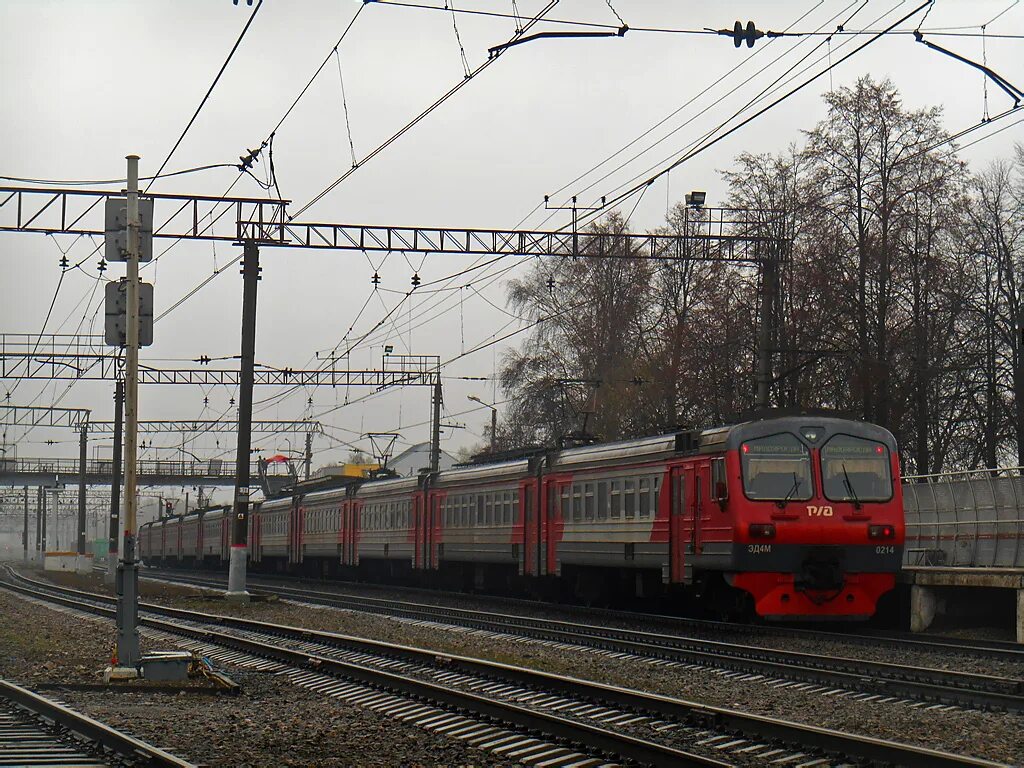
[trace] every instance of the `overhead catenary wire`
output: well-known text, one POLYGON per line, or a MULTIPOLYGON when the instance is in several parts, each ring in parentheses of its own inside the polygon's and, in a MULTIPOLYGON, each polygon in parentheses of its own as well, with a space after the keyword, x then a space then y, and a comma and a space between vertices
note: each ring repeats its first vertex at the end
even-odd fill
MULTIPOLYGON (((289 216, 293 219, 301 215, 329 194, 359 169, 390 146, 451 98, 501 57, 504 51, 500 51, 470 71, 467 75, 368 154, 354 167, 349 169, 329 184, 309 201, 289 216)), ((510 40, 516 40, 540 21, 545 14, 557 4, 559 0, 549 0, 542 10, 525 24, 521 31, 515 33, 510 40)))
MULTIPOLYGON (((629 26, 629 33, 650 33, 718 37, 720 32, 707 27, 693 28, 683 28, 648 26, 629 26)), ((451 13, 450 6, 392 0, 364 0, 368 4, 451 13)), ((796 37, 807 37, 836 35, 845 36, 854 36, 877 33, 878 29, 868 28, 861 30, 844 30, 833 33, 814 30, 790 30, 774 35, 796 37)), ((543 24, 588 28, 616 30, 623 25, 591 21, 554 18, 544 18, 543 24)), ((923 28, 919 31, 934 35, 970 37, 979 37, 981 33, 964 31, 978 29, 977 24, 971 26, 923 28)), ((510 19, 517 22, 521 17, 515 13, 464 8, 454 10, 459 14, 495 18, 510 19)), ((914 29, 893 30, 891 34, 902 35, 913 35, 914 29)), ((1005 34, 998 37, 1009 39, 1024 39, 1024 35, 1016 34, 1005 34)), ((1013 6, 1012 5, 994 18, 998 18, 1013 6)))
MULTIPOLYGON (((338 40, 288 107, 268 135, 268 143, 289 117, 308 90, 330 60, 334 51, 340 46, 354 26, 365 5, 360 4, 353 16, 345 27, 338 40)), ((155 321, 166 316, 196 294, 218 276, 224 272, 223 268, 211 276, 203 280, 175 302, 171 308, 163 312, 155 321)), ((202 233, 208 231, 231 209, 231 205, 225 205, 215 217, 210 212, 210 222, 203 228, 202 233)), ((159 261, 161 257, 182 241, 180 237, 170 244, 150 262, 142 266, 143 269, 159 261)), ((242 178, 243 174, 239 173, 221 196, 226 197, 242 178)))
POLYGON ((714 138, 685 154, 643 181, 618 194, 606 197, 606 202, 601 205, 600 209, 611 209, 618 203, 652 183, 664 175, 728 137, 801 91, 836 67, 859 53, 886 34, 888 29, 892 29, 911 18, 929 5, 932 0, 928 0, 884 29, 874 34, 867 40, 829 66, 813 75, 740 122, 714 138))
POLYGON ((213 81, 190 119, 160 166, 154 178, 146 187, 145 192, 149 191, 157 177, 158 178, 196 120, 230 62, 263 5, 263 0, 258 0, 256 5, 222 65, 218 71, 213 81))
MULTIPOLYGON (((33 178, 5 175, 0 175, 0 180, 22 183, 37 184, 45 186, 83 186, 121 184, 127 184, 127 178, 103 179, 55 179, 33 178)), ((237 164, 229 163, 216 163, 164 173, 157 175, 140 177, 139 181, 153 180, 160 178, 168 178, 222 168, 234 168, 237 164)))
MULTIPOLYGON (((480 266, 480 262, 483 257, 479 257, 471 268, 472 269, 478 268, 482 266, 488 268, 495 263, 506 257, 504 256, 499 256, 493 259, 492 259, 485 264, 481 265, 480 266)), ((516 225, 517 228, 531 216, 540 207, 539 203, 534 209, 533 211, 532 211, 520 221, 520 223, 516 225)), ((434 319, 444 314, 454 308, 455 307, 451 307, 447 310, 438 313, 424 322, 429 322, 434 319)), ((793 22, 793 24, 797 24, 798 23, 806 17, 811 11, 809 11, 811 10, 807 11, 799 17, 793 22)), ((446 283, 446 287, 438 290, 437 292, 443 291, 446 290, 450 290, 447 286, 451 286, 450 285, 452 281, 448 281, 450 282, 446 283)), ((847 6, 847 10, 855 4, 861 0, 855 0, 855 2, 850 4, 851 5, 847 6)), ((833 17, 832 21, 833 20, 839 16, 839 14, 837 14, 833 17)), ((813 7, 817 7, 821 5, 820 1, 818 4, 813 7)), ((509 271, 507 270, 502 270, 502 273, 509 271)), ((519 265, 517 264, 512 266, 514 267, 519 265)), ((734 67, 732 71, 736 71, 734 67)), ((749 62, 750 59, 745 60, 749 62)), ((737 66, 742 66, 742 63, 739 65, 737 66)), ((750 57, 752 59, 753 57, 754 56, 750 57)), ((627 149, 629 145, 627 145, 627 149)), ((719 82, 721 79, 720 77, 719 82)), ((676 114, 678 111, 677 109, 676 114)), ((419 316, 422 317, 422 315, 419 316)), ((686 102, 689 103, 691 102, 686 102)), ((668 119, 667 117, 666 120, 668 119)))

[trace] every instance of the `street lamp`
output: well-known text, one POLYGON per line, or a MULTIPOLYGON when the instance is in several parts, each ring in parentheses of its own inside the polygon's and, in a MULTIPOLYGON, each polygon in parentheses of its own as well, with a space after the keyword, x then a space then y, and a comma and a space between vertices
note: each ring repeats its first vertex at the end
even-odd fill
POLYGON ((496 449, 497 408, 493 405, 486 402, 474 395, 467 395, 468 399, 491 409, 490 452, 494 453, 496 449))

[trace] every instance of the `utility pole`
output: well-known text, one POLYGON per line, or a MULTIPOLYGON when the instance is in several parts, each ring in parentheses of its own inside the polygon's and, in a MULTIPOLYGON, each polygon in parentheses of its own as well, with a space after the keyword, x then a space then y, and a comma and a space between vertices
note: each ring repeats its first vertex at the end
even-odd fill
POLYGON ((109 524, 107 582, 111 583, 115 580, 118 558, 120 531, 120 515, 121 472, 123 440, 123 429, 122 420, 124 396, 124 381, 118 377, 115 384, 115 391, 114 400, 115 406, 111 485, 110 517, 109 524))
POLYGON ((304 479, 309 481, 311 473, 312 451, 312 443, 313 433, 307 431, 305 441, 304 472, 304 479))
POLYGON ((250 468, 251 430, 257 299, 257 291, 260 271, 258 246, 254 240, 246 240, 243 245, 242 273, 243 281, 238 429, 236 461, 236 480, 234 497, 227 597, 247 602, 246 579, 250 468))
POLYGON ((47 516, 46 491, 45 487, 40 487, 41 538, 41 550, 42 562, 45 563, 45 556, 47 549, 47 516))
POLYGON ((40 520, 41 512, 41 502, 42 486, 37 487, 36 500, 36 511, 35 534, 35 552, 38 553, 41 548, 41 524, 40 520))
POLYGON ((89 572, 86 563, 86 481, 88 421, 83 421, 80 430, 80 440, 78 506, 77 567, 79 572, 89 572))
POLYGON ((23 532, 22 540, 24 553, 22 559, 26 562, 29 558, 29 493, 28 486, 24 486, 24 509, 23 532))
POLYGON ((759 333, 755 408, 766 409, 770 407, 770 390, 772 378, 771 351, 776 306, 777 282, 777 261, 770 252, 761 262, 761 292, 760 325, 759 333))
POLYGON ((432 406, 433 410, 432 415, 432 432, 430 450, 430 471, 435 472, 439 471, 440 455, 440 438, 442 395, 442 386, 439 372, 433 387, 432 406))
POLYGON ((494 405, 486 402, 477 396, 469 394, 468 399, 478 403, 490 409, 491 413, 490 442, 490 452, 493 454, 496 450, 497 409, 494 405))
POLYGON ((118 677, 135 677, 141 654, 137 627, 138 615, 138 568, 136 556, 138 383, 139 331, 139 283, 140 227, 138 181, 138 156, 130 154, 127 158, 127 246, 125 413, 125 520, 122 558, 117 568, 116 584, 117 602, 117 666, 125 670, 118 677))

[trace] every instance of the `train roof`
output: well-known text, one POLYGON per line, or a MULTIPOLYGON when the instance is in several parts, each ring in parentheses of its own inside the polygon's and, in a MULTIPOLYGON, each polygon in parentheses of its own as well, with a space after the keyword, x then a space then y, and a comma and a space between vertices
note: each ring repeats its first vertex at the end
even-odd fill
POLYGON ((805 413, 784 414, 746 422, 718 430, 718 443, 725 449, 737 449, 742 442, 779 433, 786 432, 802 437, 805 443, 819 445, 836 433, 861 437, 883 443, 894 453, 899 449, 892 433, 882 427, 869 423, 825 414, 819 411, 810 411, 805 413))
POLYGON ((438 488, 453 484, 470 484, 476 482, 491 482, 504 479, 513 480, 530 474, 530 459, 521 459, 487 464, 475 464, 456 467, 439 473, 433 485, 438 488))

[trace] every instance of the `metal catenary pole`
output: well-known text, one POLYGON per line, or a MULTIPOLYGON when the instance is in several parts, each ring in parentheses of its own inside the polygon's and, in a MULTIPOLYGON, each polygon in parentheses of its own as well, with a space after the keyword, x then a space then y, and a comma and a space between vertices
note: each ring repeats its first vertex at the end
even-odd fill
POLYGON ((47 512, 46 491, 45 487, 40 487, 41 540, 41 550, 43 561, 45 563, 45 554, 47 550, 47 512))
POLYGON ((136 559, 137 472, 138 376, 139 333, 139 237, 140 229, 138 191, 138 156, 128 155, 127 160, 127 215, 128 233, 126 315, 125 426, 125 519, 122 558, 117 570, 117 619, 118 625, 117 648, 118 667, 135 668, 140 660, 139 636, 137 627, 138 611, 138 567, 136 559))
POLYGON ((227 596, 242 600, 247 600, 246 579, 250 468, 252 398, 254 383, 254 363, 257 307, 257 291, 260 271, 258 246, 253 240, 246 240, 244 244, 242 267, 243 283, 239 399, 236 465, 236 478, 234 498, 227 596))
POLYGON ((108 582, 113 582, 116 575, 119 548, 120 528, 120 501, 121 487, 123 435, 123 425, 122 420, 124 396, 124 383, 122 379, 118 379, 115 384, 114 404, 115 402, 113 447, 111 479, 111 495, 109 519, 108 554, 108 561, 107 578, 108 582))
POLYGON ((24 500, 23 509, 24 513, 22 542, 23 544, 23 560, 29 560, 29 491, 28 486, 24 486, 24 500))
POLYGON ((36 500, 35 540, 35 552, 38 553, 41 549, 41 537, 42 533, 41 520, 41 512, 42 504, 41 500, 42 492, 42 486, 37 487, 36 500))
POLYGON ((305 480, 310 480, 312 457, 312 444, 313 432, 307 432, 305 439, 304 470, 304 476, 305 480))
POLYGON ((440 429, 442 398, 442 386, 440 376, 438 372, 433 388, 432 405, 432 431, 430 449, 430 472, 437 472, 439 469, 440 457, 440 429))
POLYGON ((82 561, 86 553, 86 479, 88 426, 87 421, 82 424, 80 430, 79 471, 77 537, 77 554, 79 558, 78 568, 82 568, 82 561))

